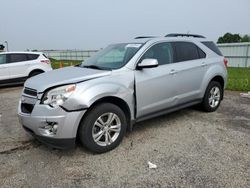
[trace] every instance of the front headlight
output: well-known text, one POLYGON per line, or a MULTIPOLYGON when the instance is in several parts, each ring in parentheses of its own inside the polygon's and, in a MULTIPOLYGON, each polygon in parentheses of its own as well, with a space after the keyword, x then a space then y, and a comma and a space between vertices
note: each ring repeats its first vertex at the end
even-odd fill
POLYGON ((49 106, 55 107, 63 104, 74 92, 76 88, 76 85, 74 84, 70 84, 72 85, 68 85, 59 87, 52 89, 45 93, 41 103, 44 104, 51 105, 49 106))

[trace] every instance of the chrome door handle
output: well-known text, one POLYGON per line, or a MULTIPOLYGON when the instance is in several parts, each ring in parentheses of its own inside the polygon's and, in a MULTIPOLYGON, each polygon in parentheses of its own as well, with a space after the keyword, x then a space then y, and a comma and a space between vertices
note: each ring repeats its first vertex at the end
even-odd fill
POLYGON ((170 75, 173 75, 177 73, 173 68, 170 72, 170 75))
POLYGON ((204 67, 208 64, 204 63, 206 62, 202 62, 201 66, 204 67))

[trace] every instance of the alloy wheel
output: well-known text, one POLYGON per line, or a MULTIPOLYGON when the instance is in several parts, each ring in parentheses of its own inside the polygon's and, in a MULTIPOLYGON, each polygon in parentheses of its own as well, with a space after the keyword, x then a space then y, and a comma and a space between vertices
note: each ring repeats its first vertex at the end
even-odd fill
POLYGON ((121 121, 119 117, 114 113, 108 112, 110 113, 105 113, 103 114, 96 120, 92 129, 92 135, 94 142, 100 146, 107 146, 115 142, 119 135, 121 130, 121 121))
POLYGON ((208 101, 209 99, 209 103, 210 107, 214 108, 217 107, 220 101, 220 98, 221 96, 219 87, 215 86, 210 90, 208 101))

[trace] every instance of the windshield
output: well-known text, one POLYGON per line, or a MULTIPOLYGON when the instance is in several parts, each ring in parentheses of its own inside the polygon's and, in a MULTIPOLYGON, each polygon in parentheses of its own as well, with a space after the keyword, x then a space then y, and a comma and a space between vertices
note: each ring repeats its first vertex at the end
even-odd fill
POLYGON ((81 68, 82 67, 107 70, 117 69, 122 67, 132 58, 142 45, 143 44, 137 43, 124 43, 120 44, 116 44, 110 45, 93 56, 91 57, 81 64, 81 68))

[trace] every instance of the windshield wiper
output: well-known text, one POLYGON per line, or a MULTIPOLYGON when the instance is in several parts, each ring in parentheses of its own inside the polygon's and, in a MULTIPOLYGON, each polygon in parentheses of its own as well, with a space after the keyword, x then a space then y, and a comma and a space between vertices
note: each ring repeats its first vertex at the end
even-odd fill
POLYGON ((111 68, 104 67, 100 67, 96 65, 84 65, 80 67, 87 68, 95 69, 102 70, 111 70, 111 68))
POLYGON ((102 70, 104 69, 100 67, 95 65, 85 65, 81 67, 94 69, 102 70))

